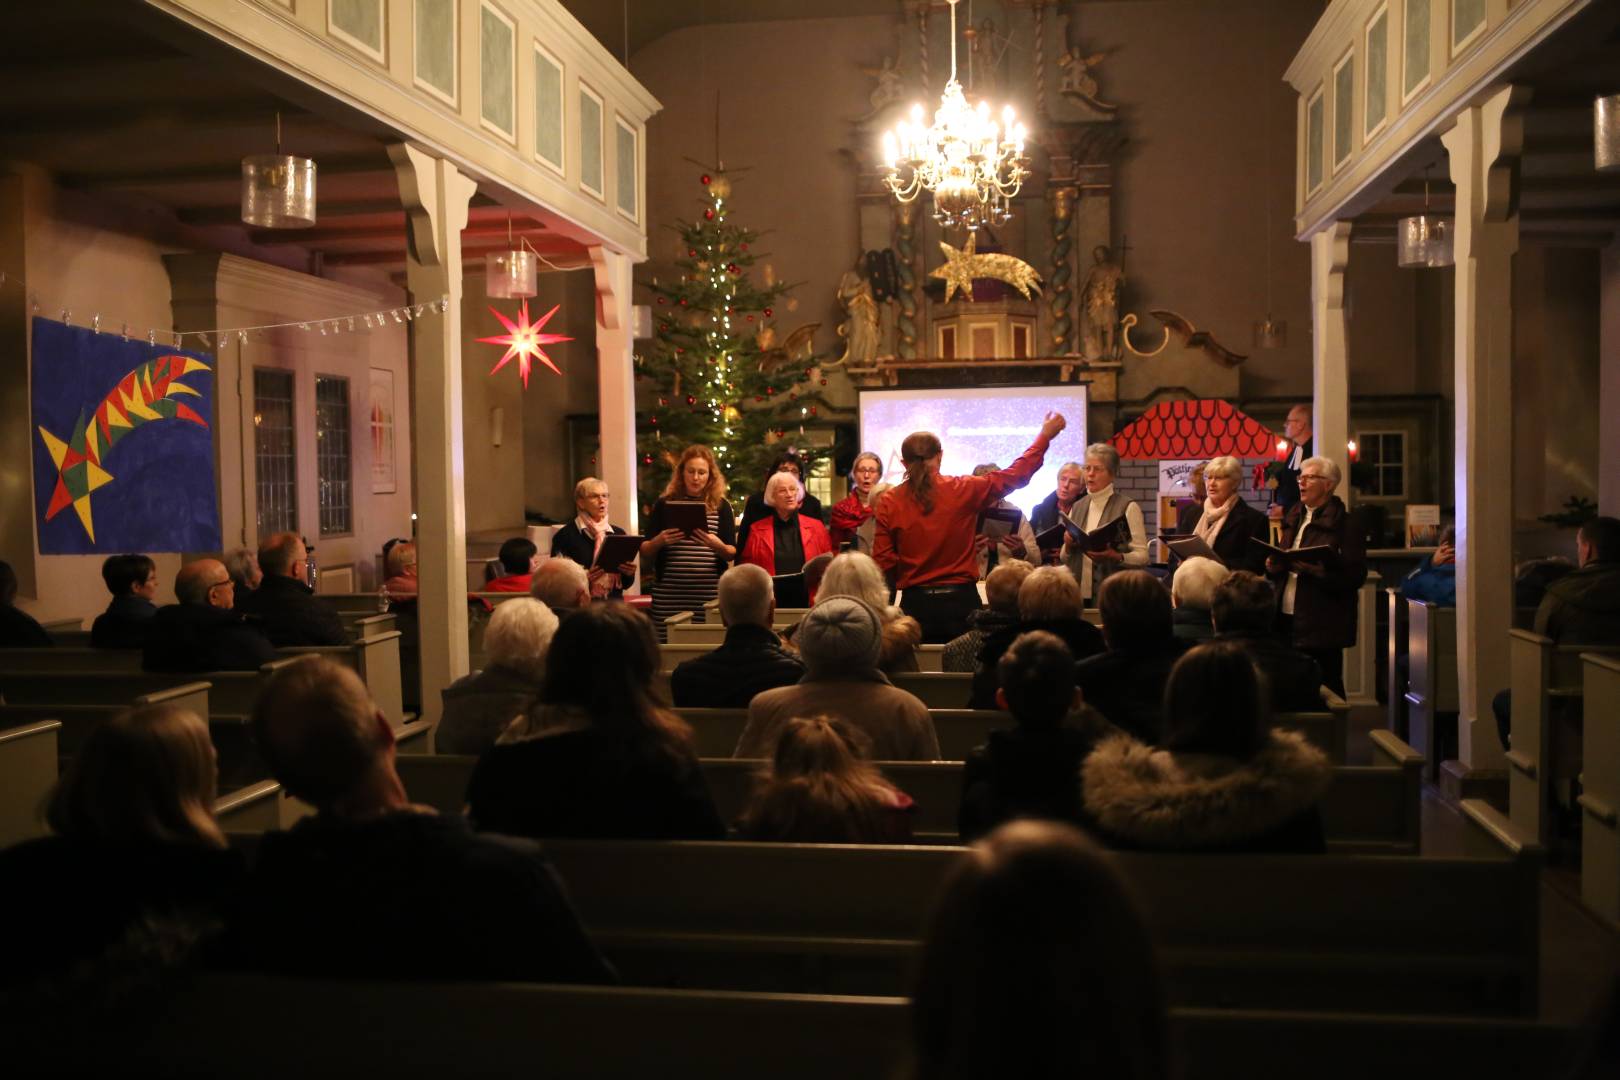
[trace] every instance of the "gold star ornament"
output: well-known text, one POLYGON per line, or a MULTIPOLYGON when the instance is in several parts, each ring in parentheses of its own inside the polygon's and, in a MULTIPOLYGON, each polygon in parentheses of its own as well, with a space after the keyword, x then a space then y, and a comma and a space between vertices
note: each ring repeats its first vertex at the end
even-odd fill
POLYGON ((949 303, 959 289, 969 301, 973 300, 972 282, 975 278, 996 279, 1012 285, 1027 299, 1032 299, 1031 292, 1040 293, 1040 275, 1031 265, 1013 256, 999 253, 976 254, 976 234, 970 232, 965 245, 959 250, 941 241, 940 247, 945 256, 945 264, 931 271, 929 276, 945 281, 945 302, 949 303))

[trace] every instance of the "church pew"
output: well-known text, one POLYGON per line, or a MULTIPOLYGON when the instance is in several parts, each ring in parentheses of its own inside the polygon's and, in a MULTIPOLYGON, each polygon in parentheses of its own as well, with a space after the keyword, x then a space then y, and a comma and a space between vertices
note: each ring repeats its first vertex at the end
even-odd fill
POLYGON ((1405 696, 1407 685, 1399 661, 1408 655, 1407 606, 1399 586, 1385 588, 1387 619, 1387 631, 1385 651, 1386 671, 1386 728, 1404 740, 1409 738, 1408 718, 1405 696))
MULTIPOLYGON (((1421 757, 1387 732, 1376 732, 1374 766, 1336 766, 1334 780, 1320 807, 1329 850, 1338 853, 1417 854, 1420 834, 1421 757)), ((883 775, 917 802, 911 825, 919 843, 956 843, 963 770, 960 762, 879 762, 883 775)), ((464 809, 466 789, 477 760, 474 756, 442 755, 398 759, 397 766, 411 799, 453 814, 464 809)), ((733 825, 742 817, 760 778, 770 768, 767 761, 721 757, 701 760, 705 781, 723 820, 733 825)))
MULTIPOLYGON (((665 620, 669 630, 668 641, 660 646, 663 657, 660 670, 671 671, 679 663, 704 655, 716 648, 723 642, 725 628, 717 624, 696 624, 688 621, 692 613, 682 612, 665 620)), ((916 650, 919 672, 936 673, 943 671, 943 645, 922 644, 916 650)))
POLYGON ((890 680, 894 685, 915 695, 930 709, 967 709, 972 687, 972 672, 930 672, 899 672, 890 676, 890 680))
MULTIPOLYGON (((1558 759, 1575 757, 1567 736, 1559 736, 1559 728, 1579 726, 1582 689, 1581 654, 1620 657, 1620 646, 1555 645, 1550 637, 1515 628, 1510 630, 1511 748, 1505 756, 1509 766, 1509 813, 1515 826, 1549 846, 1554 839, 1555 827, 1551 810, 1557 776, 1569 763, 1558 759)), ((1562 779, 1572 779, 1572 774, 1565 770, 1562 779)))
MULTIPOLYGON (((93 1018, 99 1038, 70 1039, 54 1023, 20 1032, 7 1057, 18 1069, 111 1074, 228 1075, 237 1080, 278 1080, 307 1071, 311 1060, 333 1074, 369 1075, 383 1065, 397 1077, 505 1076, 516 1062, 531 1062, 551 1080, 637 1080, 656 1075, 704 1076, 705 1080, 827 1080, 888 1080, 905 1072, 910 1036, 910 1004, 905 998, 505 983, 387 982, 297 979, 244 973, 203 973, 136 1007, 93 1018), (265 1039, 265 1017, 276 1017, 275 1038, 265 1039)), ((1308 1074, 1315 1080, 1431 1080, 1440 1053, 1448 1075, 1564 1075, 1570 1041, 1568 1029, 1516 1019, 1174 1008, 1169 1029, 1184 1080, 1230 1080, 1308 1074)))
MULTIPOLYGON (((60 720, 63 724, 57 741, 59 757, 71 757, 94 727, 126 709, 166 704, 188 710, 201 717, 208 718, 210 683, 198 681, 168 687, 118 701, 82 704, 65 704, 50 700, 27 702, 8 701, 0 706, 0 724, 8 725, 46 719, 60 720)), ((221 722, 223 727, 241 726, 235 718, 228 718, 221 722)), ((70 688, 63 691, 64 696, 73 693, 70 688)))
POLYGON ((353 641, 351 645, 340 647, 299 647, 278 649, 280 655, 296 658, 310 655, 321 656, 354 669, 365 683, 373 701, 393 723, 398 724, 407 720, 403 700, 400 647, 403 634, 397 630, 388 630, 353 641))
POLYGON ((1583 752, 1582 791, 1576 800, 1583 811, 1581 879, 1582 901, 1609 924, 1620 924, 1620 800, 1620 657, 1587 652, 1582 654, 1584 711, 1590 722, 1583 724, 1583 752))
MULTIPOLYGON (((667 626, 672 620, 680 619, 682 625, 688 627, 687 633, 700 632, 704 626, 721 626, 721 621, 718 609, 718 599, 707 602, 704 606, 703 611, 706 622, 698 622, 692 617, 694 613, 680 613, 665 620, 667 626)), ((779 631, 795 625, 808 613, 809 608, 777 608, 774 614, 772 623, 773 627, 779 631)))
POLYGON ((196 673, 175 673, 80 671, 71 673, 0 670, 0 693, 7 702, 34 704, 106 704, 127 705, 138 697, 204 679, 210 684, 209 703, 210 715, 247 715, 251 712, 263 681, 281 667, 294 662, 290 657, 270 662, 257 670, 196 673))
POLYGON ((356 613, 339 613, 346 633, 352 641, 398 629, 397 616, 392 613, 380 613, 373 611, 356 613))
MULTIPOLYGON (((1172 1000, 1176 1005, 1514 1016, 1535 1014, 1538 973, 1540 849, 1481 832, 1501 844, 1490 856, 1465 858, 1119 853, 1118 864, 1135 889, 1159 948, 1172 1000)), ((715 842, 551 841, 545 846, 588 930, 630 983, 809 992, 893 993, 908 985, 923 918, 960 849, 945 847, 872 847, 715 842)))
POLYGON ((42 810, 58 775, 58 753, 57 744, 61 723, 55 720, 39 720, 14 726, 0 718, 0 849, 45 833, 42 810))
POLYGON ((50 636, 55 647, 86 648, 90 646, 92 631, 85 629, 72 629, 66 630, 51 631, 50 636))
MULTIPOLYGON (((992 730, 1014 726, 1010 714, 997 710, 952 709, 930 708, 943 760, 964 761, 970 752, 986 740, 992 730)), ((1278 713, 1273 718, 1273 725, 1279 729, 1299 732, 1310 742, 1323 750, 1334 764, 1345 764, 1348 721, 1348 708, 1334 696, 1329 711, 1306 713, 1278 713)), ((746 723, 746 709, 675 709, 693 729, 696 750, 700 757, 726 757, 734 751, 746 723)))
POLYGON ((82 631, 84 618, 77 616, 41 621, 40 624, 47 634, 54 636, 60 633, 70 633, 82 631))
POLYGON ((1455 736, 1456 715, 1460 707, 1457 665, 1457 613, 1455 607, 1442 607, 1422 600, 1407 600, 1409 683, 1404 694, 1411 745, 1426 757, 1431 778, 1437 776, 1440 763, 1455 736))

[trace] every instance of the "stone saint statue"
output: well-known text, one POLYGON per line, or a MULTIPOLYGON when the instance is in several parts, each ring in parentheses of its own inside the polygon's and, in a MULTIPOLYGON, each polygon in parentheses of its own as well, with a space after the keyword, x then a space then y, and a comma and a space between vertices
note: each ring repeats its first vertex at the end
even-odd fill
POLYGON ((836 298, 846 313, 846 319, 838 330, 839 336, 845 339, 845 351, 836 363, 840 365, 869 366, 876 356, 879 339, 879 320, 877 306, 869 283, 863 274, 851 269, 842 275, 836 298))
POLYGON ((1123 268, 1113 261, 1110 249, 1100 244, 1094 250, 1094 264, 1083 285, 1081 296, 1083 308, 1082 344, 1084 354, 1088 359, 1105 360, 1117 359, 1119 355, 1119 300, 1124 278, 1123 268))

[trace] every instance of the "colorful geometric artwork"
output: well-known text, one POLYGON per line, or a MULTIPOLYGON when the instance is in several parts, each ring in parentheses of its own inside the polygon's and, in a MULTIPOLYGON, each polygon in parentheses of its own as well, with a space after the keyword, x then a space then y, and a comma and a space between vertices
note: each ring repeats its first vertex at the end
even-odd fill
POLYGON ((212 358, 36 317, 32 322, 32 421, 35 432, 34 485, 39 546, 42 554, 212 551, 220 548, 212 424, 214 387, 212 358))

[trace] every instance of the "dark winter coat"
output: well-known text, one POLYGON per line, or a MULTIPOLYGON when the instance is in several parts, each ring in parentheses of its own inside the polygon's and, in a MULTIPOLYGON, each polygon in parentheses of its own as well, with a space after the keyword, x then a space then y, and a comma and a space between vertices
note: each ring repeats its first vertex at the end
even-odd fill
POLYGON ((1333 776, 1326 756, 1295 732, 1272 732, 1269 744, 1247 761, 1207 754, 1179 754, 1153 749, 1123 735, 1103 741, 1086 759, 1081 769, 1085 810, 1098 836, 1111 846, 1145 850, 1321 853, 1326 846, 1318 805, 1333 776))
POLYGON ((996 709, 995 693, 999 686, 997 667, 1002 656, 1016 639, 1024 633, 1039 630, 1054 634, 1067 645, 1076 661, 1102 654, 1107 647, 1102 634, 1095 625, 1081 618, 1020 621, 1014 626, 996 631, 985 638, 974 673, 969 706, 978 709, 996 709))
POLYGON ((1082 716, 1073 717, 1063 726, 1047 729, 1013 728, 991 732, 987 741, 970 752, 964 764, 958 826, 961 842, 970 843, 1002 824, 1018 818, 1036 818, 1084 824, 1080 768, 1101 737, 1114 731, 1092 710, 1085 710, 1082 716))
MULTIPOLYGON (((1332 496, 1316 511, 1299 547, 1326 545, 1338 552, 1338 562, 1329 565, 1326 575, 1320 578, 1304 573, 1299 574, 1294 604, 1292 641, 1300 649, 1329 649, 1351 647, 1357 640, 1357 594, 1367 575, 1364 536, 1338 496, 1332 496)), ((1297 503, 1285 514, 1280 547, 1292 548, 1306 509, 1303 503, 1297 503)), ((1287 571, 1271 576, 1278 590, 1279 605, 1287 586, 1287 571)))
POLYGON ((266 574, 258 588, 239 601, 238 610, 257 619, 264 633, 276 647, 342 646, 350 643, 339 615, 330 602, 319 597, 303 582, 281 575, 266 574))
POLYGON ((1264 678, 1269 690, 1272 712, 1319 712, 1325 708, 1321 694, 1323 675, 1319 664, 1315 659, 1293 647, 1281 638, 1272 634, 1250 634, 1233 632, 1218 634, 1215 640, 1239 642, 1243 646, 1264 678))
POLYGON ((507 667, 493 666, 457 680, 442 691, 443 712, 434 733, 436 752, 445 754, 478 755, 488 750, 511 722, 524 713, 535 703, 539 690, 539 682, 507 667))
POLYGON ((1076 680, 1086 704, 1096 709, 1115 726, 1150 745, 1158 743, 1163 727, 1163 695, 1170 671, 1184 651, 1185 643, 1168 638, 1155 648, 1111 650, 1081 661, 1076 666, 1076 680))
POLYGON ((144 597, 128 594, 113 598, 105 611, 94 620, 91 631, 91 646, 100 649, 138 649, 144 646, 157 607, 144 597))
POLYGON ((678 708, 745 708, 758 692, 797 683, 804 676, 805 666, 796 654, 784 648, 779 637, 771 629, 751 624, 727 627, 724 644, 707 654, 681 663, 672 671, 671 684, 674 705, 678 708))
POLYGON ((252 671, 278 658, 276 651, 264 634, 237 612, 199 604, 176 604, 161 607, 154 615, 144 649, 143 666, 148 671, 165 672, 252 671))

